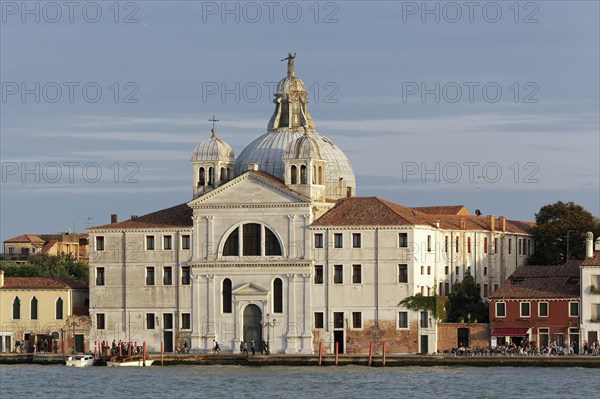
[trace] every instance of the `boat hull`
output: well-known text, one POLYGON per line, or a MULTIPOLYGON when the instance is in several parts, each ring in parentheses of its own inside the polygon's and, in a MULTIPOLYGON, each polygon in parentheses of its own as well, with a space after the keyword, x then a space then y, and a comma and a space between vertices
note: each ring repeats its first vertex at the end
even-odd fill
MULTIPOLYGON (((109 361, 107 362, 107 366, 112 367, 143 367, 144 365, 144 361, 142 360, 130 360, 128 361, 109 361)), ((154 361, 155 360, 148 360, 148 358, 145 362, 145 366, 151 366, 154 361)))

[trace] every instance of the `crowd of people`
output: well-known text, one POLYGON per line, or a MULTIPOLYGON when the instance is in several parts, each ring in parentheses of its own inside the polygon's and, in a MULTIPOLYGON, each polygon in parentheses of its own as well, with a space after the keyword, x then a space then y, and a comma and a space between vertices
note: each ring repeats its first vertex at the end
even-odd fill
MULTIPOLYGON (((574 355, 579 355, 579 345, 575 340, 571 344, 565 343, 561 346, 554 340, 549 343, 549 345, 539 348, 533 343, 523 341, 518 345, 514 342, 507 344, 502 344, 495 347, 465 347, 462 344, 449 350, 444 351, 443 355, 460 356, 492 356, 496 355, 517 356, 534 356, 538 355, 545 356, 574 355)), ((582 355, 600 356, 600 342, 597 340, 590 344, 586 340, 584 342, 582 355)))

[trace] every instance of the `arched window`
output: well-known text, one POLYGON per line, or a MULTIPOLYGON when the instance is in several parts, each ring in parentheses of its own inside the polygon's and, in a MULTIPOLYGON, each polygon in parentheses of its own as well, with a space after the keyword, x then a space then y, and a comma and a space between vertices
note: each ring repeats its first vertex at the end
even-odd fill
POLYGON ((300 184, 306 184, 307 182, 307 173, 306 166, 304 165, 302 165, 300 169, 300 184))
POLYGON ((202 166, 199 170, 199 178, 198 185, 201 186, 201 187, 205 185, 205 170, 202 166))
POLYGON ((225 182, 227 177, 226 176, 226 172, 224 167, 223 166, 220 170, 220 178, 221 182, 225 182))
POLYGON ((294 165, 292 165, 291 168, 291 184, 297 184, 297 167, 294 165))
POLYGON ((223 251, 223 256, 239 256, 239 226, 230 234, 225 243, 223 251))
POLYGON ((227 171, 227 180, 230 180, 231 178, 231 170, 228 166, 227 171))
POLYGON ((231 280, 227 278, 223 281, 222 294, 222 305, 223 313, 232 313, 232 284, 231 280))
POLYGON ((34 296, 31 301, 31 303, 30 310, 31 308, 30 315, 30 319, 33 320, 37 320, 38 318, 38 301, 36 297, 34 296))
POLYGON ((13 301, 13 316, 12 318, 16 320, 19 319, 20 319, 21 307, 21 303, 19 298, 17 297, 15 297, 13 301))
POLYGON ((318 169, 318 180, 319 184, 323 184, 322 167, 323 166, 319 166, 318 169))
POLYGON ((281 279, 276 278, 273 283, 273 313, 283 313, 283 284, 281 279))
POLYGON ((59 297, 56 302, 56 319, 58 320, 62 320, 63 318, 63 300, 59 297))
POLYGON ((209 168, 208 184, 209 186, 213 186, 214 184, 214 168, 212 167, 209 168))
POLYGON ((265 227, 265 256, 281 256, 282 254, 281 247, 279 241, 275 235, 270 229, 265 227))

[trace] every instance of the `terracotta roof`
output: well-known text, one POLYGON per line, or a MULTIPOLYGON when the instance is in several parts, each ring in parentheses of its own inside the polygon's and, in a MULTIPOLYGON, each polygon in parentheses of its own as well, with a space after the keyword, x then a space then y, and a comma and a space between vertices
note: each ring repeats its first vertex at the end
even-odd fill
POLYGON ((464 205, 454 205, 450 206, 438 206, 416 207, 411 208, 424 213, 430 214, 447 215, 463 215, 467 216, 471 215, 464 205))
POLYGON ((6 243, 26 243, 43 244, 46 242, 45 241, 37 235, 33 234, 25 234, 3 241, 6 243))
MULTIPOLYGON (((414 208, 410 208, 376 197, 350 197, 339 200, 335 206, 314 222, 312 226, 390 226, 413 225, 433 225, 440 222, 440 228, 450 230, 491 230, 492 218, 494 225, 494 230, 501 231, 502 226, 499 218, 486 217, 467 215, 454 215, 430 214, 418 211, 414 208)), ((530 234, 534 223, 509 220, 505 220, 505 231, 515 233, 530 234)))
POLYGON ((596 251, 598 252, 595 252, 593 257, 585 259, 581 264, 581 266, 600 266, 600 251, 596 251))
POLYGON ((564 298, 578 298, 580 294, 579 273, 579 267, 580 261, 571 261, 563 265, 541 266, 520 266, 509 278, 493 295, 490 299, 494 300, 503 299, 541 299, 564 298))
POLYGON ((78 281, 63 277, 4 277, 4 285, 1 289, 67 289, 71 288, 76 289, 83 289, 88 287, 87 281, 78 281))
POLYGON ((56 240, 49 240, 44 246, 41 251, 41 253, 45 253, 49 251, 58 241, 56 240))
POLYGON ((185 203, 179 205, 154 212, 125 221, 98 226, 90 228, 90 230, 101 229, 115 229, 136 228, 140 229, 149 228, 164 228, 183 227, 188 228, 193 226, 192 219, 193 210, 185 203))

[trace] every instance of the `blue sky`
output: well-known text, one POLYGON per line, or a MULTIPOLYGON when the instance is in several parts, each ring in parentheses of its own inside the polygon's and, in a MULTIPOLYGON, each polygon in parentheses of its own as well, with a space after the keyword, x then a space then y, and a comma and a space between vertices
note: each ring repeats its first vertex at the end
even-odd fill
POLYGON ((57 2, 12 2, 0 2, 0 78, 2 85, 0 104, 0 153, 2 161, 0 240, 24 233, 50 233, 107 223, 111 213, 118 213, 120 220, 191 200, 191 154, 197 142, 209 136, 213 113, 218 118, 217 135, 231 144, 237 156, 253 139, 264 133, 272 111, 272 84, 285 76, 287 52, 296 52, 296 75, 304 80, 310 95, 309 109, 319 131, 337 143, 349 157, 357 177, 358 196, 378 196, 409 206, 464 204, 472 211, 531 221, 541 206, 558 200, 573 201, 600 216, 599 31, 600 8, 597 1, 477 2, 410 2, 398 1, 252 2, 148 1, 118 2, 74 2, 72 10, 57 2))

